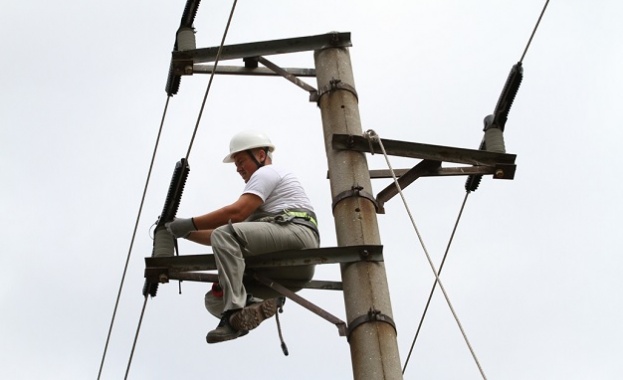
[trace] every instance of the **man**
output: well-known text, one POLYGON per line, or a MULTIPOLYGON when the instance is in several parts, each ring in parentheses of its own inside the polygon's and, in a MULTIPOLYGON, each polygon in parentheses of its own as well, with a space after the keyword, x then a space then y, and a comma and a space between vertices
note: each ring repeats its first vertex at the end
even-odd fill
POLYGON ((275 147, 265 133, 254 131, 245 131, 234 136, 230 143, 230 153, 223 159, 225 163, 235 163, 236 169, 246 184, 242 194, 235 202, 207 214, 187 219, 178 219, 166 224, 167 230, 177 238, 183 237, 195 242, 212 246, 215 258, 222 294, 223 310, 218 327, 209 332, 206 339, 209 344, 234 339, 245 334, 276 313, 276 299, 270 299, 248 304, 247 292, 243 284, 246 257, 284 250, 318 248, 319 238, 316 218, 309 200, 297 178, 287 170, 272 164, 272 153, 275 147))

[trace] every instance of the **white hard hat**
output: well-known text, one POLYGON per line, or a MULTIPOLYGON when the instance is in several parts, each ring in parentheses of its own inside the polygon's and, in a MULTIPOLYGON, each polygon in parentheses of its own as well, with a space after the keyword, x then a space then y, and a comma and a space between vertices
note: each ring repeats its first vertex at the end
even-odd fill
POLYGON ((229 153, 223 160, 224 163, 229 163, 234 162, 233 156, 238 153, 244 151, 256 148, 268 148, 269 155, 270 157, 270 152, 274 151, 275 147, 267 135, 262 132, 250 130, 241 132, 232 137, 230 144, 229 153))

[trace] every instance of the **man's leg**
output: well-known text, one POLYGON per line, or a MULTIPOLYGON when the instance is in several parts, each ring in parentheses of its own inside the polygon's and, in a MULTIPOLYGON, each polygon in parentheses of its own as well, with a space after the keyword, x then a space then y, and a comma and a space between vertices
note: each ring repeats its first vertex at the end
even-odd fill
MULTIPOLYGON (((240 223, 233 226, 240 242, 244 249, 242 250, 244 257, 255 256, 277 251, 288 250, 295 250, 307 248, 314 248, 318 246, 318 240, 314 232, 307 227, 290 223, 286 224, 278 224, 263 222, 253 222, 251 223, 240 223)), ((230 322, 235 329, 248 331, 257 327, 260 323, 274 315, 277 311, 277 300, 273 298, 259 303, 252 304, 231 315, 230 322)))
POLYGON ((216 329, 208 333, 207 339, 208 343, 215 343, 236 338, 247 333, 247 331, 256 327, 264 320, 273 316, 276 312, 277 305, 273 298, 245 308, 247 297, 246 291, 242 282, 245 268, 244 257, 252 256, 282 250, 313 248, 318 247, 318 241, 314 232, 306 227, 290 223, 283 225, 265 222, 244 222, 232 225, 228 225, 217 228, 212 233, 211 240, 219 276, 219 282, 223 289, 224 312, 221 321, 216 329))

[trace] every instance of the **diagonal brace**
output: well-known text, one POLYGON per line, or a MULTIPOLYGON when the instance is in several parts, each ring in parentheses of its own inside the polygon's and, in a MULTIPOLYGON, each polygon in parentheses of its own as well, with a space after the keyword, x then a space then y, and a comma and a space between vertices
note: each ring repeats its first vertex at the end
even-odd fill
POLYGON ((257 57, 258 61, 271 70, 278 74, 282 76, 299 87, 309 92, 310 96, 310 101, 314 101, 317 100, 318 91, 312 86, 296 77, 296 76, 287 71, 265 58, 261 56, 257 57))
POLYGON ((337 327, 340 336, 347 336, 348 330, 346 323, 337 317, 300 296, 278 283, 258 273, 255 272, 252 274, 254 279, 276 291, 319 316, 332 323, 337 327))
MULTIPOLYGON (((411 169, 401 176, 399 177, 397 181, 401 189, 403 189, 420 177, 425 173, 435 170, 441 167, 441 162, 434 160, 423 160, 411 169)), ((398 194, 398 190, 394 182, 393 182, 378 193, 376 199, 378 206, 379 213, 384 213, 384 203, 386 202, 398 194)))

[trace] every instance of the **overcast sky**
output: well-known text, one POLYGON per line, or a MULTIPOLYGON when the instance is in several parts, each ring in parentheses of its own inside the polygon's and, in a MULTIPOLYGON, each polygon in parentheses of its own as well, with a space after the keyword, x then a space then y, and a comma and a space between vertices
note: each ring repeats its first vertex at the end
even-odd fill
MULTIPOLYGON (((96 379, 166 98, 164 90, 175 33, 186 1, 34 1, 5 1, 0 12, 0 34, 2 40, 0 122, 2 273, 0 280, 0 377, 7 379, 96 379)), ((478 191, 470 194, 441 278, 488 379, 619 379, 623 377, 623 298, 621 222, 623 186, 617 174, 621 137, 623 2, 611 0, 596 2, 568 0, 551 2, 523 63, 525 76, 506 125, 506 151, 518 155, 514 181, 484 179, 478 191)), ((239 1, 226 44, 252 42, 344 31, 353 33, 351 54, 363 130, 374 129, 382 138, 477 149, 482 136, 482 118, 492 112, 510 69, 520 58, 545 1, 539 0, 318 1, 239 1)), ((129 375, 130 379, 213 378, 349 379, 352 375, 349 346, 334 326, 290 301, 280 319, 291 356, 282 355, 274 320, 267 321, 243 339, 207 346, 204 335, 219 322, 203 309, 204 284, 184 282, 179 296, 177 282, 161 286, 157 296, 148 302, 129 375)), ((320 113, 304 91, 281 78, 217 76, 214 81, 189 159, 191 170, 178 214, 182 218, 200 214, 234 201, 244 185, 232 166, 220 163, 233 133, 250 127, 265 130, 276 144, 275 160, 298 173, 319 213, 323 247, 336 246, 320 113)), ((132 253, 102 378, 119 380, 125 372, 142 305, 144 258, 151 255, 150 227, 160 213, 174 164, 186 153, 209 76, 183 77, 179 93, 171 99, 132 253)), ((387 213, 378 217, 401 359, 404 364, 434 277, 399 197, 387 204, 387 213)), ((405 374, 405 379, 477 379, 482 378, 441 293, 436 293, 405 374)), ((432 258, 439 264, 465 194, 463 177, 418 179, 404 194, 432 258)), ((195 22, 198 47, 218 46, 233 2, 203 0, 195 22)), ((299 293, 341 318, 346 317, 341 293, 309 290, 299 293)), ((313 55, 308 53, 267 57, 281 66, 313 68, 313 55)), ((316 279, 339 281, 338 266, 318 267, 316 279)), ((183 242, 182 254, 210 253, 210 248, 183 242)), ((419 161, 391 157, 394 168, 410 168, 419 161)), ((386 169, 382 156, 368 156, 370 169, 386 169)), ((389 184, 390 180, 372 180, 375 194, 389 184)))

